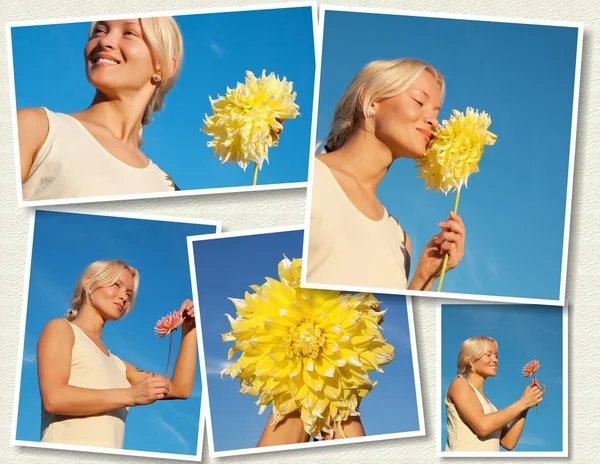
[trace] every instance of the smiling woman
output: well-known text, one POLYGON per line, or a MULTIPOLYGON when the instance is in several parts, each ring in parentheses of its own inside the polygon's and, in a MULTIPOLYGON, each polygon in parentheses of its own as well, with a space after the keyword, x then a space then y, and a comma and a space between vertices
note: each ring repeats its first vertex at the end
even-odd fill
POLYGON ((152 404, 159 399, 187 399, 192 391, 196 368, 197 345, 193 303, 188 299, 183 302, 178 312, 183 318, 181 345, 171 378, 139 370, 111 353, 100 339, 106 322, 119 320, 131 311, 135 303, 139 279, 137 270, 124 262, 116 260, 94 262, 85 269, 74 288, 71 306, 64 319, 54 319, 47 324, 39 337, 37 349, 38 379, 42 403, 41 442, 110 448, 123 448, 125 423, 129 407, 152 404))
POLYGON ((496 377, 498 364, 498 344, 494 338, 480 336, 465 340, 460 349, 457 362, 457 376, 450 385, 446 394, 445 402, 447 417, 447 438, 446 451, 471 451, 475 452, 500 451, 500 446, 511 451, 520 439, 525 423, 528 410, 542 401, 545 387, 541 388, 535 378, 525 389, 520 399, 504 409, 498 410, 483 393, 484 382, 490 377, 496 377))
POLYGON ((307 283, 312 284, 379 289, 400 289, 429 290, 440 273, 444 254, 449 253, 448 269, 454 268, 464 255, 465 227, 460 217, 453 212, 446 221, 438 223, 442 231, 433 236, 424 249, 417 264, 412 281, 408 282, 412 250, 409 238, 397 220, 391 216, 376 195, 378 187, 393 162, 399 158, 418 159, 424 155, 433 130, 438 124, 437 118, 445 89, 443 76, 429 65, 413 58, 370 62, 355 76, 337 105, 325 147, 325 154, 317 155, 314 165, 307 261, 307 283))
POLYGON ((182 38, 176 22, 170 17, 101 21, 92 23, 84 50, 87 80, 97 90, 89 108, 73 114, 56 113, 44 108, 22 108, 17 113, 21 177, 24 201, 48 200, 173 191, 177 189, 172 179, 141 152, 143 126, 149 124, 152 114, 162 108, 165 95, 176 82, 182 62, 183 50, 182 38))

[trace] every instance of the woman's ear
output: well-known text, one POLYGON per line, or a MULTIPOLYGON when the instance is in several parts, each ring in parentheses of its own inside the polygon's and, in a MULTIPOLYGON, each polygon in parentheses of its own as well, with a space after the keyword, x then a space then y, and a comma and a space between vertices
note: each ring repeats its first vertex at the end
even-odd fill
POLYGON ((172 57, 171 60, 169 73, 168 78, 172 77, 175 72, 176 69, 178 64, 177 59, 176 57, 172 57))
POLYGON ((89 295, 91 292, 89 286, 90 280, 91 282, 91 277, 89 276, 87 276, 83 279, 82 284, 82 290, 84 294, 85 295, 89 295))

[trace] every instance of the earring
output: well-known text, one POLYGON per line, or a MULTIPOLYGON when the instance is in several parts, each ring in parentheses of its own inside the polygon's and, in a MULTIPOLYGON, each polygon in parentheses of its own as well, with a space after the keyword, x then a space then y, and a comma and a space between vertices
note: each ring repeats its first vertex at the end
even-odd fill
POLYGON ((159 75, 155 75, 152 77, 152 81, 156 84, 160 82, 161 80, 161 76, 159 75))
POLYGON ((372 118, 373 117, 375 112, 373 108, 371 108, 369 109, 367 114, 368 118, 372 118))

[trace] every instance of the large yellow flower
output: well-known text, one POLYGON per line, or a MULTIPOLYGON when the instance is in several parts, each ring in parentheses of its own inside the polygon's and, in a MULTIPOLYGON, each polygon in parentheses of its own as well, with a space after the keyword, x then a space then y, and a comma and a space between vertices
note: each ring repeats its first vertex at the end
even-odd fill
POLYGON ((261 170, 264 161, 268 159, 268 148, 277 146, 284 119, 294 119, 299 113, 299 108, 295 101, 296 93, 292 91, 293 83, 286 81, 285 76, 282 81, 272 73, 267 76, 263 69, 262 77, 258 78, 251 72, 247 70, 245 84, 238 83, 235 89, 227 88, 226 96, 219 96, 216 100, 210 99, 214 116, 205 115, 204 126, 201 130, 208 135, 214 137, 207 144, 220 159, 222 164, 227 162, 239 165, 244 171, 250 162, 255 162, 261 170))
POLYGON ((377 383, 369 379, 368 372, 374 370, 382 372, 381 366, 394 360, 394 348, 384 340, 380 332, 380 327, 385 311, 380 310, 378 300, 371 294, 352 294, 333 291, 300 289, 301 260, 284 258, 278 265, 279 281, 268 277, 262 286, 252 285, 253 293, 246 292, 244 300, 231 298, 238 312, 235 319, 226 314, 233 330, 222 336, 224 342, 236 342, 227 355, 229 360, 240 350, 240 358, 220 373, 241 380, 240 393, 258 396, 259 415, 263 413, 269 404, 273 403, 274 425, 291 412, 299 411, 307 433, 318 439, 322 439, 322 432, 333 435, 335 424, 339 425, 351 416, 361 416, 358 408, 361 401, 377 383))
POLYGON ((468 106, 465 114, 454 109, 449 121, 445 121, 433 131, 433 137, 424 156, 418 160, 417 167, 422 171, 416 176, 425 179, 427 189, 433 188, 446 194, 452 190, 458 190, 465 185, 470 174, 478 171, 478 163, 483 152, 484 145, 493 145, 498 137, 488 130, 492 120, 487 113, 475 111, 468 106))

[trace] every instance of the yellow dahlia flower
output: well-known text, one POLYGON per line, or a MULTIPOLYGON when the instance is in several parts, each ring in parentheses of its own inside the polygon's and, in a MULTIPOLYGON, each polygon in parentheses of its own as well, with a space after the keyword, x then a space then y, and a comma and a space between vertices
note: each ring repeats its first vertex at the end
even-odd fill
POLYGON ((470 174, 479 171, 478 164, 483 152, 484 145, 493 145, 497 139, 496 135, 487 130, 492 122, 488 113, 475 111, 468 106, 465 114, 454 109, 449 121, 445 121, 433 131, 433 137, 424 156, 418 160, 417 166, 421 171, 416 177, 425 179, 427 189, 433 188, 446 194, 452 190, 458 191, 463 185, 467 186, 467 180, 470 174))
POLYGON ((244 171, 250 162, 255 162, 260 170, 264 161, 268 161, 268 148, 277 146, 284 119, 294 119, 299 113, 299 106, 294 103, 296 93, 292 91, 293 83, 286 81, 285 76, 282 81, 272 73, 267 76, 263 69, 262 77, 257 78, 251 71, 247 71, 245 84, 238 83, 235 89, 227 88, 226 96, 220 96, 215 100, 209 97, 214 115, 212 116, 205 115, 204 125, 201 130, 214 139, 206 144, 213 149, 214 155, 219 157, 222 163, 238 164, 244 171))
POLYGON ((236 307, 237 315, 235 319, 226 313, 233 331, 222 335, 223 342, 235 342, 228 354, 229 361, 240 350, 240 358, 220 373, 241 380, 240 393, 258 396, 259 415, 263 413, 269 404, 273 403, 274 425, 284 419, 287 414, 299 411, 306 433, 320 440, 323 432, 333 435, 334 427, 352 416, 360 416, 359 403, 377 383, 369 379, 368 372, 374 370, 382 372, 381 366, 394 360, 394 347, 385 341, 379 330, 385 311, 380 310, 378 300, 370 293, 351 294, 334 291, 300 289, 301 260, 284 258, 278 265, 279 281, 268 277, 264 284, 251 286, 254 293, 246 292, 244 300, 230 298, 236 307))

